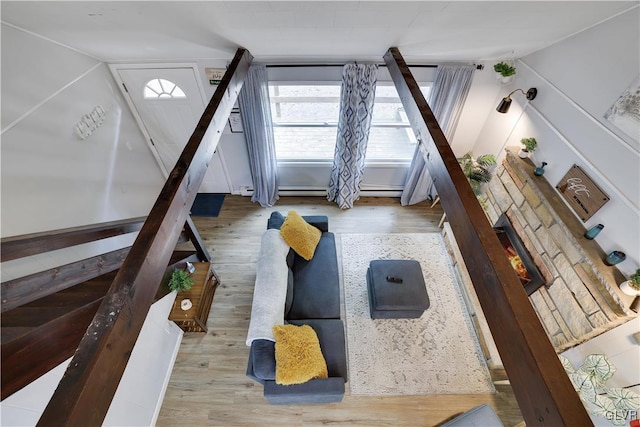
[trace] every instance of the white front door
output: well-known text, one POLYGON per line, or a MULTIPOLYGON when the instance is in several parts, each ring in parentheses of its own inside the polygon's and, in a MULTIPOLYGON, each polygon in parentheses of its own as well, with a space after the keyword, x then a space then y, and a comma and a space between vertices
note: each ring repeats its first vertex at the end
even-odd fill
MULTIPOLYGON (((198 82, 195 68, 189 66, 172 68, 140 68, 140 66, 130 67, 122 65, 113 65, 112 69, 117 73, 117 77, 124 83, 125 92, 141 123, 144 133, 150 138, 155 155, 166 177, 173 168, 195 128, 205 108, 206 104, 198 82)), ((217 149, 210 164, 199 191, 205 193, 229 193, 230 189, 220 150, 217 149)))

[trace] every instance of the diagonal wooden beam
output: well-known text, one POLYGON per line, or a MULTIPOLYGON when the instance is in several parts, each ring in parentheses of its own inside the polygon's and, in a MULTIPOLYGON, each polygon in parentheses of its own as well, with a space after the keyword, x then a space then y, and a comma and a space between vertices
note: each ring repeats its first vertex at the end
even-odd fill
POLYGON ((77 426, 100 425, 104 419, 123 373, 146 316, 155 296, 169 260, 181 232, 234 103, 241 88, 253 58, 247 50, 239 48, 234 57, 163 188, 139 234, 81 342, 70 364, 39 421, 38 426, 77 426))
POLYGON ((204 241, 198 231, 191 217, 192 216, 188 216, 185 225, 184 230, 197 252, 198 256, 201 261, 211 262, 211 257, 207 249, 204 241))
POLYGON ((1 303, 0 312, 5 312, 20 306, 68 288, 119 268, 129 252, 130 247, 124 248, 65 265, 4 282, 0 284, 1 303))
POLYGON ((132 232, 137 231, 143 226, 146 216, 128 219, 69 228, 4 238, 0 241, 0 253, 1 261, 4 262, 24 257, 38 254, 102 239, 132 232))
POLYGON ((506 257, 491 225, 488 221, 431 109, 397 48, 390 48, 383 57, 397 89, 413 129, 421 141, 428 170, 432 177, 443 207, 455 236, 507 373, 527 426, 592 425, 591 421, 570 382, 519 280, 506 257))

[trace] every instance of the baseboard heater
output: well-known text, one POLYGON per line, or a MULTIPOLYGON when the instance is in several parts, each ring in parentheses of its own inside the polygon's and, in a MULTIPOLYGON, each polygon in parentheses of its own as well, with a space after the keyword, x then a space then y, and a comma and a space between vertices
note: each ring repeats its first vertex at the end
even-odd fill
MULTIPOLYGON (((278 191, 280 196, 297 196, 320 197, 327 195, 327 189, 283 189, 278 191)), ((402 190, 363 190, 359 193, 361 197, 400 197, 402 193, 402 190)), ((232 194, 246 196, 253 196, 253 190, 243 188, 238 191, 232 192, 232 194)))

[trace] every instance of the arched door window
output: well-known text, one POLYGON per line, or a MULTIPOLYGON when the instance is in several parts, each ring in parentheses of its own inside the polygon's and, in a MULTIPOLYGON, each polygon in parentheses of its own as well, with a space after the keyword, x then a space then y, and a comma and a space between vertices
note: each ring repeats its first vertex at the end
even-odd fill
POLYGON ((153 79, 146 83, 144 90, 144 98, 147 99, 170 98, 186 98, 184 91, 174 83, 165 79, 153 79))

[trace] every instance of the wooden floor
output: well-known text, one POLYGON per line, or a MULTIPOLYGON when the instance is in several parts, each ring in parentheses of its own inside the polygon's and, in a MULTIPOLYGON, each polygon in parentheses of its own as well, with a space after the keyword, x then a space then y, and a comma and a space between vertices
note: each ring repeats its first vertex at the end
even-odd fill
POLYGON ((337 404, 277 406, 267 404, 263 396, 263 387, 245 376, 249 348, 245 344, 251 308, 256 262, 261 237, 271 211, 278 210, 285 214, 293 208, 303 215, 315 214, 329 216, 330 231, 337 233, 388 233, 439 232, 438 223, 442 215, 440 204, 432 209, 426 202, 410 207, 401 207, 397 198, 361 198, 351 210, 342 210, 322 197, 282 197, 274 208, 262 208, 247 197, 227 196, 218 218, 193 218, 212 256, 212 263, 221 280, 207 323, 209 330, 208 334, 186 333, 183 339, 157 423, 158 426, 226 426, 269 425, 308 426, 332 424, 342 426, 354 425, 371 426, 434 426, 481 403, 491 404, 506 426, 523 425, 521 415, 509 386, 496 384, 497 393, 489 395, 441 395, 382 397, 349 396, 348 389, 343 401, 337 404))

